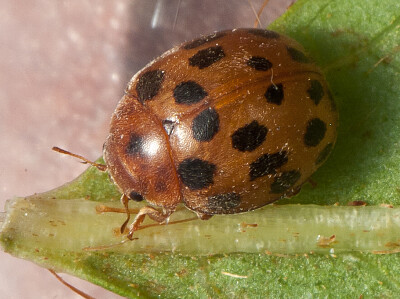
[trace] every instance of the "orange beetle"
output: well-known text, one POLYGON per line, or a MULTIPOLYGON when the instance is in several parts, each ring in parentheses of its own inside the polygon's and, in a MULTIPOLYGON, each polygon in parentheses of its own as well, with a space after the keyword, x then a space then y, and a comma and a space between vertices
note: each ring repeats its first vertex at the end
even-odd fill
POLYGON ((289 197, 299 191, 301 186, 326 159, 333 148, 336 138, 337 111, 324 77, 297 42, 276 32, 259 29, 235 29, 215 33, 175 47, 150 63, 132 78, 112 117, 110 132, 105 142, 103 154, 110 176, 123 194, 122 201, 127 210, 129 199, 136 201, 146 200, 151 206, 142 208, 131 225, 128 237, 139 227, 146 215, 160 223, 165 222, 181 202, 204 220, 215 214, 234 214, 256 209, 284 197, 289 197))

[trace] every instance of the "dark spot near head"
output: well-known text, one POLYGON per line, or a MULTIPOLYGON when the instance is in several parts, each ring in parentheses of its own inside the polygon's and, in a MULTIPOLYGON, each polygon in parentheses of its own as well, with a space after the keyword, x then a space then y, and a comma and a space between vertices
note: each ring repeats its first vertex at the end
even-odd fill
POLYGON ((333 143, 328 143, 324 148, 319 154, 315 162, 316 165, 320 164, 326 160, 333 148, 333 143))
POLYGON ((197 83, 193 81, 184 81, 186 82, 182 82, 176 86, 173 92, 173 95, 175 99, 175 102, 179 104, 184 104, 188 105, 196 103, 200 101, 205 98, 208 94, 207 93, 202 87, 202 86, 197 83))
POLYGON ((144 197, 139 193, 135 191, 131 191, 133 192, 130 192, 128 197, 130 197, 128 198, 137 202, 143 201, 144 199, 144 197))
POLYGON ((291 170, 293 171, 289 171, 281 173, 280 175, 276 177, 274 181, 271 185, 271 189, 270 193, 278 194, 283 193, 293 186, 300 178, 301 176, 300 172, 295 170, 291 170))
POLYGON ((214 63, 225 57, 225 54, 221 46, 213 46, 215 47, 211 47, 198 51, 196 54, 189 58, 189 65, 192 66, 196 66, 200 69, 204 69, 204 68, 208 67, 214 63))
POLYGON ((267 100, 268 103, 276 104, 277 105, 281 105, 284 95, 283 84, 281 83, 277 84, 271 84, 264 95, 267 100))
POLYGON ((311 80, 311 86, 307 91, 308 95, 309 93, 310 99, 314 101, 315 105, 318 105, 324 95, 324 90, 322 84, 317 80, 311 80))
POLYGON ((206 161, 196 158, 187 158, 180 163, 178 167, 178 173, 184 185, 188 186, 192 190, 197 190, 205 188, 213 184, 213 180, 214 174, 216 170, 216 166, 210 162, 206 161))
POLYGON ((271 154, 265 154, 261 155, 258 159, 250 164, 250 180, 252 181, 260 177, 270 174, 276 174, 276 169, 282 166, 287 163, 288 159, 287 152, 285 151, 281 151, 271 154))
POLYGON ((140 101, 143 105, 144 101, 152 99, 153 97, 157 95, 161 87, 164 78, 165 72, 161 70, 151 70, 153 71, 148 71, 143 74, 139 77, 138 82, 136 86, 136 89, 139 101, 140 101))
POLYGON ((265 71, 269 70, 272 66, 272 63, 267 59, 263 57, 256 56, 253 56, 247 61, 247 65, 259 71, 265 71))
POLYGON ((166 132, 169 137, 172 133, 174 129, 176 122, 175 122, 171 120, 165 119, 167 120, 163 120, 162 123, 163 127, 166 132))
POLYGON ((233 148, 243 152, 248 151, 250 152, 254 150, 263 143, 266 138, 267 132, 268 132, 268 128, 264 126, 259 124, 258 122, 254 120, 250 124, 246 124, 246 125, 238 129, 231 135, 232 143, 233 148))
POLYGON ((215 32, 215 33, 205 36, 202 37, 189 42, 185 43, 182 48, 187 50, 196 48, 204 44, 218 39, 226 35, 226 32, 215 32))
POLYGON ((287 49, 289 56, 295 61, 302 63, 309 63, 310 61, 310 60, 304 53, 299 50, 295 49, 296 48, 290 47, 288 45, 287 49))
POLYGON ((235 208, 239 206, 241 202, 240 195, 234 192, 230 192, 232 193, 224 193, 211 196, 207 198, 208 202, 207 201, 207 206, 209 210, 216 214, 226 214, 233 213, 235 208))
POLYGON ((200 113, 193 119, 192 126, 193 137, 198 141, 210 141, 219 130, 219 116, 215 109, 209 107, 200 113))
POLYGON ((306 132, 304 136, 304 142, 306 146, 312 146, 312 147, 316 146, 321 142, 325 135, 326 131, 327 130, 326 125, 322 120, 318 118, 314 118, 309 121, 307 125, 306 132))
POLYGON ((131 134, 129 141, 126 147, 126 153, 129 155, 139 155, 143 153, 144 138, 141 135, 131 134))
POLYGON ((269 30, 262 29, 250 28, 251 29, 246 29, 247 32, 252 34, 256 35, 269 39, 276 39, 280 37, 280 36, 277 32, 269 30))

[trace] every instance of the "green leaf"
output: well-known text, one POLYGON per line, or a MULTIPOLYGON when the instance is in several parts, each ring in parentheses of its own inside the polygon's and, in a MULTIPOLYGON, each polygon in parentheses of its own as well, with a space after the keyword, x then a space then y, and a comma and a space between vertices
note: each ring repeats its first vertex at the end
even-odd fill
MULTIPOLYGON (((74 181, 55 190, 25 198, 19 198, 9 202, 0 235, 0 241, 4 250, 16 256, 31 260, 43 266, 81 277, 127 297, 199 298, 309 297, 394 297, 400 293, 399 264, 398 254, 380 255, 375 253, 398 252, 400 243, 399 207, 393 209, 378 207, 382 203, 398 205, 400 198, 400 127, 400 88, 399 84, 400 64, 400 3, 396 0, 359 0, 355 1, 333 0, 306 0, 296 2, 271 28, 295 38, 310 52, 325 73, 340 112, 340 124, 337 144, 330 158, 313 177, 314 185, 306 184, 298 196, 278 202, 280 206, 272 206, 242 215, 218 216, 206 221, 198 220, 143 229, 134 234, 140 239, 120 244, 126 238, 117 233, 126 216, 122 213, 96 213, 96 208, 103 204, 110 207, 121 207, 118 201, 120 194, 105 174, 92 167, 74 181), (370 207, 344 207, 345 203, 357 200, 366 201, 370 207), (116 245, 100 249, 104 245, 116 245), (334 203, 343 205, 335 208, 334 203), (297 206, 286 204, 301 203, 297 206)), ((180 208, 171 221, 194 216, 188 211, 180 208)))

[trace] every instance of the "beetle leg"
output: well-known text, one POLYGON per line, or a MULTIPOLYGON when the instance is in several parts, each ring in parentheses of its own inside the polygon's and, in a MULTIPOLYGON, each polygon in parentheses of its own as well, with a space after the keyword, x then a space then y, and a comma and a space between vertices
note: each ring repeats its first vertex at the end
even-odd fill
POLYGON ((173 210, 167 210, 163 212, 160 211, 154 208, 149 206, 146 206, 141 208, 139 212, 136 216, 133 222, 130 227, 128 235, 127 234, 128 239, 132 240, 133 233, 140 228, 140 226, 144 220, 146 216, 160 224, 166 222, 171 214, 175 211, 173 210))
POLYGON ((199 219, 203 220, 207 220, 211 218, 213 215, 205 214, 200 212, 196 212, 197 215, 199 219))
POLYGON ((127 215, 127 219, 125 221, 122 225, 120 229, 121 233, 123 233, 124 232, 127 225, 130 219, 130 213, 128 205, 129 198, 124 194, 123 193, 120 200, 124 207, 127 215))

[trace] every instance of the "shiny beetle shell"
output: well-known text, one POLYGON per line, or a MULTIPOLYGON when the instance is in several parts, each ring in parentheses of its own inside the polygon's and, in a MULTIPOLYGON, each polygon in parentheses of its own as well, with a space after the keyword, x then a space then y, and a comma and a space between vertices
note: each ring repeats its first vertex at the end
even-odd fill
POLYGON ((130 199, 138 201, 146 199, 151 205, 161 207, 170 214, 180 202, 200 216, 237 213, 253 210, 284 197, 289 197, 297 192, 303 184, 326 159, 333 147, 336 139, 337 111, 326 82, 319 69, 305 53, 303 47, 293 40, 272 31, 257 29, 237 29, 215 33, 183 44, 172 49, 150 63, 132 78, 112 117, 110 132, 104 146, 104 158, 110 175, 123 194, 130 199))

